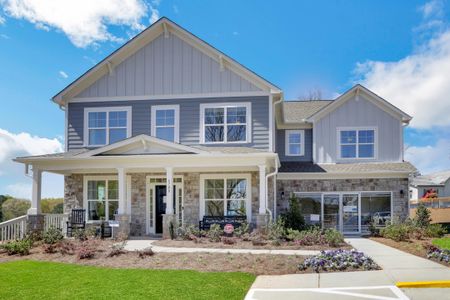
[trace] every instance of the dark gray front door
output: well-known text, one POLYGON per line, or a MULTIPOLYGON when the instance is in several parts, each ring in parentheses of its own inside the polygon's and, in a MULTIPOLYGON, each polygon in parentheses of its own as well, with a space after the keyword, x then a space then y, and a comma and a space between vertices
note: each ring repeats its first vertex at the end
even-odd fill
MULTIPOLYGON (((156 185, 155 188, 155 211, 156 215, 155 222, 156 222, 155 227, 155 233, 162 233, 162 215, 165 214, 166 208, 167 203, 164 203, 164 198, 166 195, 166 185, 156 185)), ((173 187, 173 199, 172 203, 173 207, 175 207, 176 195, 176 189, 174 185, 173 187)))

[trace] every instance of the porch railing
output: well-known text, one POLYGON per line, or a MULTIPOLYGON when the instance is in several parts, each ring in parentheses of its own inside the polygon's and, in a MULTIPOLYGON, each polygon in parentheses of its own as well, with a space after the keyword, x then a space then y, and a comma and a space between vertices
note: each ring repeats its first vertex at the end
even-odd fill
POLYGON ((3 242, 14 240, 23 239, 26 234, 27 230, 27 215, 24 215, 1 223, 0 224, 0 243, 3 242))
POLYGON ((44 231, 46 231, 50 228, 53 227, 61 230, 64 235, 66 234, 67 230, 67 228, 68 214, 44 214, 44 231))

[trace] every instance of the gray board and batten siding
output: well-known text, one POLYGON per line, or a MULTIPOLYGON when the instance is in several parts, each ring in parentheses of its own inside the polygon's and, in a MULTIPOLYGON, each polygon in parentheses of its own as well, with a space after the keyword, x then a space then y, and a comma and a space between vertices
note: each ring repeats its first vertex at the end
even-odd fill
MULTIPOLYGON (((338 150, 339 143, 337 129, 341 127, 377 127, 378 143, 377 142, 378 158, 363 161, 369 161, 400 162, 403 158, 403 130, 401 117, 388 113, 360 95, 358 100, 354 96, 330 113, 320 119, 314 124, 315 162, 320 163, 327 163, 344 162, 338 158, 338 150)), ((345 162, 361 162, 361 160, 345 160, 345 162)))
POLYGON ((90 86, 78 94, 75 98, 84 98, 157 95, 178 95, 212 93, 243 92, 249 92, 262 91, 258 87, 225 67, 221 70, 218 62, 171 33, 167 38, 162 34, 115 67, 113 73, 104 75, 90 86))
POLYGON ((305 144, 304 146, 305 148, 304 155, 300 156, 286 156, 285 147, 285 142, 286 142, 285 138, 286 130, 282 129, 277 129, 276 134, 276 151, 278 154, 280 162, 313 162, 312 151, 313 147, 312 146, 312 129, 304 129, 304 133, 305 135, 304 140, 305 144))
POLYGON ((143 134, 151 135, 151 106, 158 105, 179 105, 180 109, 180 122, 179 126, 180 134, 180 143, 186 145, 199 145, 200 139, 200 104, 209 103, 251 102, 251 116, 252 120, 251 127, 252 132, 251 137, 251 143, 239 143, 217 144, 217 146, 250 147, 262 150, 269 150, 269 96, 251 96, 247 97, 232 97, 189 99, 140 100, 115 101, 105 102, 89 102, 69 103, 68 118, 68 150, 83 148, 84 128, 84 108, 97 107, 131 106, 132 110, 132 136, 143 134))

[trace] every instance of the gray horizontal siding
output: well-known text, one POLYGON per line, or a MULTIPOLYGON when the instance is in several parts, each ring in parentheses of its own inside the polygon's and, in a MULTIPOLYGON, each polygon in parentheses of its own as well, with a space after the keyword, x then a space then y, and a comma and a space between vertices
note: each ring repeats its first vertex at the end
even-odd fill
MULTIPOLYGON (((378 158, 369 161, 402 161, 402 125, 400 119, 389 114, 372 103, 361 95, 358 102, 354 97, 314 124, 314 130, 316 149, 316 162, 321 163, 332 163, 340 161, 337 152, 338 146, 337 127, 378 127, 378 158)), ((360 162, 369 160, 345 160, 345 162, 360 162)))
POLYGON ((267 150, 269 147, 269 100, 267 96, 260 96, 256 97, 209 98, 201 99, 152 100, 121 101, 103 102, 69 103, 68 130, 68 146, 69 150, 83 147, 84 108, 93 107, 132 106, 132 135, 135 136, 141 134, 151 135, 151 105, 172 105, 176 104, 180 105, 180 143, 187 145, 199 145, 200 123, 200 104, 205 103, 238 102, 250 102, 252 109, 252 142, 247 144, 221 144, 216 146, 234 146, 253 147, 258 149, 267 150))
POLYGON ((276 151, 278 155, 281 162, 285 161, 286 162, 312 162, 312 129, 305 129, 305 156, 285 156, 285 129, 276 129, 276 151))
POLYGON ((75 97, 81 98, 93 97, 160 95, 166 95, 200 93, 239 92, 259 91, 260 89, 242 77, 226 68, 221 71, 218 62, 175 36, 171 34, 166 38, 161 35, 115 67, 113 75, 106 74, 75 97))

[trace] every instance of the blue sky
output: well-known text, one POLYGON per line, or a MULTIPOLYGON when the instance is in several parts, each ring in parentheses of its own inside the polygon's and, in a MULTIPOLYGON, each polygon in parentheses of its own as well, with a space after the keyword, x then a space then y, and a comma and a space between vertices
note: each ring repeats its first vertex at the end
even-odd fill
MULTIPOLYGON (((41 1, 40 7, 29 0, 0 0, 0 97, 2 105, 0 112, 0 194, 6 193, 28 198, 31 181, 23 175, 23 169, 9 160, 18 155, 36 154, 62 150, 64 131, 64 113, 48 99, 135 34, 160 16, 168 17, 283 89, 286 99, 296 99, 312 90, 321 90, 323 98, 333 98, 359 81, 415 117, 405 134, 406 156, 424 173, 450 167, 450 70, 450 3, 446 1, 349 1, 279 1, 276 5, 267 1, 150 1, 132 0, 124 7, 120 0, 70 1, 52 8, 49 1, 41 1)), ((46 175, 43 196, 62 196, 63 191, 61 178, 46 175)))

